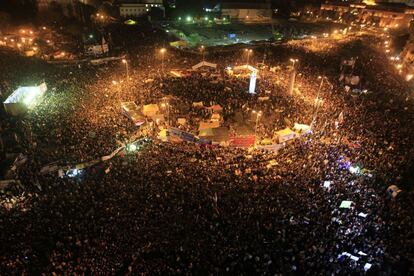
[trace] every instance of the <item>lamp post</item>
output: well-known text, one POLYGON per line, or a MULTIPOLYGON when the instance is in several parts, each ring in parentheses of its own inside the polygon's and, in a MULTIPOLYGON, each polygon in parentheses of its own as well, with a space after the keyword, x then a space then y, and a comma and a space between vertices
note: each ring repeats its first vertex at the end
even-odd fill
POLYGON ((202 54, 202 60, 204 63, 205 59, 205 46, 203 45, 201 45, 200 50, 202 54))
POLYGON ((129 74, 128 61, 126 59, 122 59, 122 63, 124 63, 126 67, 126 69, 127 83, 129 80, 129 74))
POLYGON ((321 77, 323 76, 319 76, 318 79, 322 79, 321 80, 318 90, 316 99, 315 104, 316 106, 318 103, 319 97, 323 84, 324 81, 326 77, 325 76, 321 77))
POLYGON ((317 95, 315 101, 315 109, 316 107, 315 113, 312 119, 311 126, 310 124, 311 129, 312 129, 317 116, 320 104, 319 96, 322 88, 323 86, 324 80, 328 80, 326 78, 326 76, 320 76, 317 78, 322 80, 321 81, 318 90, 317 95))
POLYGON ((162 72, 164 72, 164 58, 166 50, 167 49, 163 48, 159 50, 161 51, 160 52, 162 61, 162 72))
POLYGON ((292 66, 294 70, 296 69, 295 66, 296 63, 300 61, 298 59, 294 59, 292 58, 291 57, 290 62, 292 62, 292 66))
POLYGON ((246 62, 247 60, 246 64, 248 65, 249 64, 250 54, 254 51, 251 49, 245 49, 245 51, 247 55, 247 59, 246 62))
POLYGON ((290 61, 291 63, 292 61, 292 70, 289 85, 289 95, 293 96, 294 86, 295 86, 296 72, 296 66, 295 66, 298 61, 300 60, 291 58, 290 61))
POLYGON ((262 112, 261 111, 257 111, 253 110, 252 113, 255 114, 256 114, 256 118, 255 131, 255 137, 257 137, 257 131, 259 119, 262 114, 262 112))

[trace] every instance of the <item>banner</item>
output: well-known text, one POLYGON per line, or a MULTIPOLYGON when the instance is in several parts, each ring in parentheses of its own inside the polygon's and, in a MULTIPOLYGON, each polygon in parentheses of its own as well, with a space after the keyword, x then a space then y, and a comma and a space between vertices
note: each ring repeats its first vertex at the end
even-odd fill
POLYGON ((244 136, 231 136, 229 139, 229 146, 234 147, 248 148, 254 145, 256 137, 253 135, 246 135, 244 136))
POLYGON ((251 74, 250 80, 249 91, 250 94, 255 94, 256 83, 257 79, 257 72, 255 71, 254 70, 251 74))

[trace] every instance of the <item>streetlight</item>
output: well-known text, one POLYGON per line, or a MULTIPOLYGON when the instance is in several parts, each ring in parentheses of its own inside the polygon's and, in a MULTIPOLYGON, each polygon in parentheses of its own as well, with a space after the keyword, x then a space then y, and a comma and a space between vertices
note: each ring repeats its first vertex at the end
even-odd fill
POLYGON ((293 96, 294 87, 295 85, 296 73, 296 69, 295 64, 300 60, 291 58, 290 61, 291 63, 292 61, 292 69, 290 78, 289 82, 288 91, 289 95, 293 96))
POLYGON ((127 81, 128 83, 129 77, 129 72, 128 63, 126 59, 122 59, 122 63, 124 63, 126 67, 126 71, 127 81))
POLYGON ((324 81, 324 80, 328 81, 326 77, 327 76, 320 76, 317 78, 321 80, 321 82, 319 86, 317 96, 315 102, 315 106, 316 108, 315 113, 310 126, 311 128, 311 130, 313 126, 317 116, 320 105, 320 102, 319 97, 324 81))
POLYGON ((202 61, 206 60, 205 59, 205 46, 203 45, 201 45, 200 50, 202 54, 202 61))
POLYGON ((166 50, 165 48, 161 48, 160 51, 161 56, 162 60, 162 72, 164 72, 164 58, 166 50))
POLYGON ((256 114, 256 118, 255 133, 255 138, 257 135, 257 131, 259 119, 262 114, 262 112, 260 111, 256 112, 258 111, 253 110, 252 113, 255 114, 256 114))
POLYGON ((294 59, 292 58, 291 57, 290 62, 292 62, 293 69, 295 69, 295 64, 300 61, 298 59, 294 59))
POLYGON ((250 54, 254 51, 251 49, 245 49, 245 51, 247 54, 247 61, 246 63, 248 66, 249 62, 250 54))
POLYGON ((323 76, 318 76, 318 80, 319 79, 321 80, 318 90, 316 99, 315 104, 316 105, 318 104, 320 92, 322 88, 323 84, 324 81, 326 77, 325 76, 321 77, 323 76))

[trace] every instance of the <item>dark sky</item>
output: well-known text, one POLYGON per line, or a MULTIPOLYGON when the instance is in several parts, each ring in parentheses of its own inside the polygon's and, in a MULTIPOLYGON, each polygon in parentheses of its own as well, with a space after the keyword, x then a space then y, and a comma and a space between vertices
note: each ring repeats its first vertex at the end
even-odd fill
POLYGON ((36 0, 0 0, 0 12, 5 12, 9 14, 13 18, 19 19, 23 19, 26 17, 32 17, 35 15, 36 7, 36 0))

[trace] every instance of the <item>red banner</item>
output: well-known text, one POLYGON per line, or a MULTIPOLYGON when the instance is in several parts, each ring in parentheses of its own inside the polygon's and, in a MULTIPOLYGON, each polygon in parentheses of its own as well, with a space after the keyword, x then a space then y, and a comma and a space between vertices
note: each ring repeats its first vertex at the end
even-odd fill
POLYGON ((253 135, 247 135, 245 136, 231 136, 229 139, 229 145, 232 147, 236 147, 247 148, 253 146, 255 143, 255 136, 253 135))

